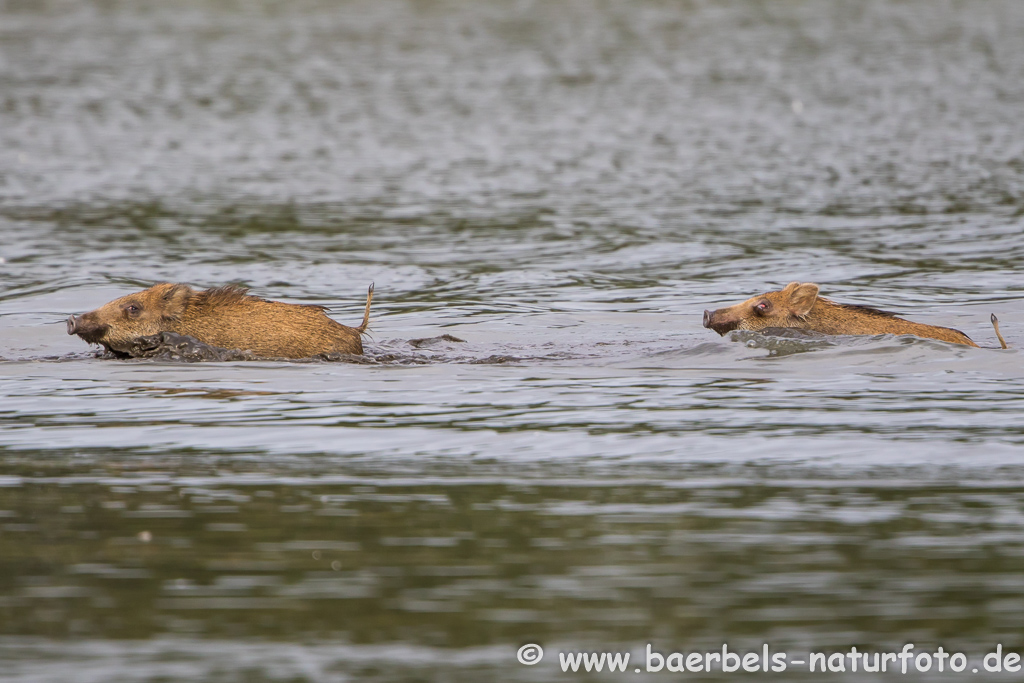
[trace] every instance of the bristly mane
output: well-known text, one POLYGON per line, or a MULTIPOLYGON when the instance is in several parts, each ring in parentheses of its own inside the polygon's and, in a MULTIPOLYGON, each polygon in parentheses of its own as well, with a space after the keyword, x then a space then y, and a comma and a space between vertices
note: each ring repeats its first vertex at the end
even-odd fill
POLYGON ((838 303, 828 299, 820 298, 832 305, 868 315, 880 317, 893 318, 897 318, 900 314, 893 312, 862 305, 852 304, 838 303))
MULTIPOLYGON (((245 301, 251 302, 274 303, 257 296, 248 294, 249 288, 238 284, 229 284, 220 287, 212 288, 199 292, 195 295, 198 304, 213 307, 220 307, 233 305, 245 301)), ((326 311, 326 307, 316 304, 296 304, 299 306, 326 311)))
POLYGON ((200 299, 200 303, 213 307, 227 306, 239 303, 244 300, 251 300, 262 301, 262 299, 247 294, 248 287, 235 284, 230 284, 219 287, 207 289, 196 294, 196 298, 200 299))

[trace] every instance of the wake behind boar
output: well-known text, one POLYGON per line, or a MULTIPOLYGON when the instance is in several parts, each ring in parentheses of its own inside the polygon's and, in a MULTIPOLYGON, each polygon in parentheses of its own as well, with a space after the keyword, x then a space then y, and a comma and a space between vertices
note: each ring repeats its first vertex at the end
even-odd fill
POLYGON ((326 315, 324 307, 269 301, 247 294, 247 288, 233 285, 199 291, 183 284, 161 283, 143 291, 114 300, 95 310, 80 316, 70 316, 67 321, 68 334, 77 335, 87 342, 99 344, 117 356, 127 356, 133 340, 163 332, 171 332, 192 337, 208 345, 222 348, 247 350, 262 358, 306 358, 325 353, 359 354, 363 352, 361 338, 368 326, 373 284, 369 287, 362 324, 354 328, 339 324, 326 315))
MULTIPOLYGON (((704 312, 703 325, 723 335, 732 330, 760 330, 768 328, 798 328, 827 334, 844 335, 877 335, 882 334, 911 335, 971 346, 977 346, 966 334, 954 329, 917 323, 900 318, 892 313, 864 306, 841 304, 818 296, 819 288, 818 284, 793 282, 780 291, 769 292, 727 308, 704 312)), ((1000 343, 1006 347, 1000 335, 1000 343)))

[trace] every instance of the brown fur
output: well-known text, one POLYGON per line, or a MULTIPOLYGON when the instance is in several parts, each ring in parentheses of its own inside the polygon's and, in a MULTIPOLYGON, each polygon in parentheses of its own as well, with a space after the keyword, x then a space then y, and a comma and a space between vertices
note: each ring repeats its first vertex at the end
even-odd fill
POLYGON ((818 296, 819 288, 817 284, 792 282, 780 291, 766 293, 730 307, 704 313, 704 326, 723 335, 731 330, 759 330, 769 328, 798 328, 834 335, 877 335, 882 334, 911 335, 971 346, 977 346, 966 334, 954 329, 917 323, 900 318, 892 313, 864 306, 840 304, 818 296))
POLYGON ((198 291, 184 284, 162 283, 143 291, 114 300, 91 312, 68 318, 68 334, 76 334, 88 342, 102 345, 109 351, 124 355, 134 339, 163 332, 172 332, 193 337, 206 344, 222 348, 248 350, 261 357, 304 358, 331 352, 362 354, 361 336, 368 326, 373 287, 369 287, 362 325, 354 328, 339 324, 327 316, 323 306, 290 304, 265 300, 248 294, 246 288, 232 285, 198 291))

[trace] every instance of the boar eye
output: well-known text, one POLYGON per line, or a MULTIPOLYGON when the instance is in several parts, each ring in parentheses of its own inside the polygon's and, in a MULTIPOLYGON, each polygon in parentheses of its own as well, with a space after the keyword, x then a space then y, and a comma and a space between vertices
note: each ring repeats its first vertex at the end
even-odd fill
POLYGON ((134 316, 138 315, 141 311, 141 307, 135 304, 130 304, 125 307, 126 312, 130 315, 134 316))
POLYGON ((762 301, 755 305, 754 309, 758 313, 763 313, 767 312, 770 308, 770 303, 766 301, 762 301))

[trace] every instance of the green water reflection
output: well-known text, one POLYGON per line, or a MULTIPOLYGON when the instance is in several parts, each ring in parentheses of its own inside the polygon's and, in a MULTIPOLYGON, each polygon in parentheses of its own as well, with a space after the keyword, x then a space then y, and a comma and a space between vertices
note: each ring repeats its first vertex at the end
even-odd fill
POLYGON ((1024 550, 1024 484, 851 480, 720 475, 711 470, 633 480, 529 477, 510 482, 462 476, 261 476, 251 465, 153 470, 152 465, 194 462, 194 453, 76 471, 72 459, 57 468, 50 454, 22 467, 0 487, 0 633, 57 637, 147 638, 171 633, 230 638, 329 638, 352 643, 409 643, 454 648, 565 638, 610 643, 659 638, 681 646, 714 639, 785 642, 796 633, 814 633, 820 646, 853 642, 874 646, 905 637, 971 644, 998 638, 1016 640, 1023 579, 1018 571, 1024 550))

